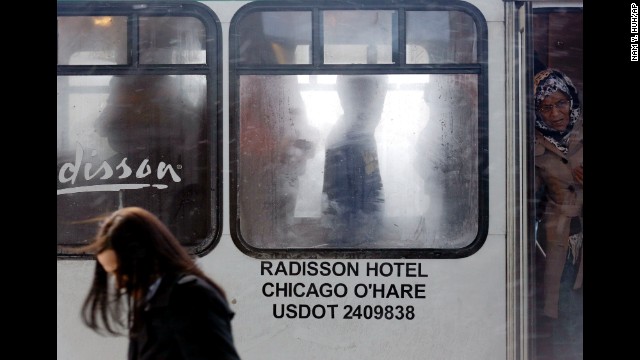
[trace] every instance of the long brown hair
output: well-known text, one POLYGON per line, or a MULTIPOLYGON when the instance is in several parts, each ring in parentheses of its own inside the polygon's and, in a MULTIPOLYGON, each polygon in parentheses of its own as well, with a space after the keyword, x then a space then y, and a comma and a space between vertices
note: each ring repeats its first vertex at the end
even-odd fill
POLYGON ((140 321, 145 299, 150 286, 161 276, 176 274, 191 274, 199 277, 208 282, 224 296, 224 291, 198 267, 194 260, 162 221, 150 212, 139 207, 127 207, 118 210, 109 215, 101 224, 93 242, 77 251, 98 254, 108 249, 112 249, 116 255, 118 263, 115 273, 115 286, 111 286, 108 274, 97 260, 92 285, 82 307, 81 315, 85 325, 97 332, 105 331, 113 335, 120 335, 123 328, 129 329, 130 336, 134 336, 141 326, 140 321))

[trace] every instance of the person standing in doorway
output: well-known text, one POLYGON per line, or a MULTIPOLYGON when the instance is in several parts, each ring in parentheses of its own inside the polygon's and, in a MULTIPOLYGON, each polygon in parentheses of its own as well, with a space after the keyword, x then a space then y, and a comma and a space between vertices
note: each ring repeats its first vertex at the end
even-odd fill
MULTIPOLYGON (((543 303, 540 327, 542 333, 558 335, 561 328, 565 334, 577 333, 581 336, 582 330, 568 330, 567 323, 576 323, 575 319, 567 320, 567 314, 562 315, 560 309, 572 309, 572 317, 582 318, 581 307, 582 299, 581 290, 583 283, 583 123, 577 90, 569 78, 562 72, 556 69, 548 68, 536 74, 534 79, 535 93, 535 187, 537 194, 542 194, 543 205, 537 217, 540 221, 538 235, 545 254, 543 281, 543 303), (569 282, 568 289, 560 285, 569 282), (561 299, 566 300, 563 306, 561 299)), ((576 342, 565 339, 561 340, 556 339, 552 342, 563 344, 576 342)))

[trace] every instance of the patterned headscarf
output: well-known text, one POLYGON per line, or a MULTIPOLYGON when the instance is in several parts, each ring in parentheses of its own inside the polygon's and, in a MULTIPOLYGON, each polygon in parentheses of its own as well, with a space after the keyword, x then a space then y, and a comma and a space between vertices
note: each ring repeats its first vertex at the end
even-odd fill
POLYGON ((542 133, 545 138, 556 146, 561 151, 566 154, 568 150, 567 145, 571 131, 578 120, 580 116, 580 103, 577 90, 570 79, 563 73, 557 69, 549 68, 538 72, 534 78, 535 107, 536 115, 535 128, 542 133), (563 131, 556 130, 547 125, 538 111, 538 107, 545 97, 557 91, 560 91, 567 95, 572 102, 572 106, 570 112, 570 120, 567 128, 563 131))

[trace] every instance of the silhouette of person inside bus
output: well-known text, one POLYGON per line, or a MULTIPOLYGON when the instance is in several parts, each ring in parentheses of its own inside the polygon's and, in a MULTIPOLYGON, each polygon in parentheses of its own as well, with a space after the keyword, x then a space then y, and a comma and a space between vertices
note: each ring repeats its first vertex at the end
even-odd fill
MULTIPOLYGON (((540 334, 551 335, 550 341, 560 344, 574 343, 582 333, 583 242, 583 123, 577 89, 570 79, 562 72, 556 69, 548 68, 536 74, 534 80, 535 102, 535 188, 537 194, 543 194, 543 206, 537 206, 543 212, 536 217, 540 219, 537 233, 544 252, 544 264, 542 314, 539 325, 540 334)), ((567 348, 554 350, 558 356, 567 352, 567 348)))
POLYGON ((269 248, 287 246, 297 239, 294 232, 295 218, 295 209, 298 197, 299 179, 306 171, 306 162, 315 155, 314 129, 308 124, 306 109, 295 78, 279 76, 253 76, 244 78, 240 85, 240 114, 239 169, 238 175, 239 185, 239 212, 242 237, 254 246, 269 248))
POLYGON ((383 187, 378 160, 377 144, 375 138, 375 131, 380 121, 387 90, 387 78, 380 76, 362 76, 338 75, 337 80, 337 90, 343 114, 337 121, 328 136, 326 148, 322 205, 324 226, 330 228, 328 243, 337 246, 354 246, 371 244, 380 229, 384 202, 383 187))
POLYGON ((127 331, 129 340, 128 359, 214 359, 235 360, 239 359, 233 340, 231 324, 234 313, 229 307, 224 290, 201 270, 166 225, 152 213, 140 207, 126 207, 113 212, 102 221, 93 242, 77 251, 96 255, 96 262, 92 284, 83 304, 81 313, 84 324, 94 331, 114 335, 123 335, 127 331))
MULTIPOLYGON (((306 172, 307 161, 315 156, 315 129, 309 124, 298 78, 290 75, 252 75, 241 77, 239 87, 239 104, 238 181, 238 213, 241 236, 251 245, 263 248, 295 246, 295 242, 300 240, 295 231, 296 221, 295 211, 299 198, 300 177, 306 172)), ((289 36, 271 37, 267 32, 276 29, 273 17, 258 12, 247 15, 238 25, 240 48, 239 61, 244 64, 295 64, 295 49, 300 45, 289 36)))
POLYGON ((137 75, 133 76, 114 76, 110 82, 110 93, 104 109, 96 122, 95 127, 98 134, 106 137, 111 148, 120 155, 129 157, 133 160, 148 158, 153 159, 169 159, 174 154, 195 145, 195 137, 199 124, 199 115, 193 105, 180 95, 182 87, 179 77, 167 76, 137 75))
POLYGON ((203 112, 183 95, 185 78, 175 76, 129 75, 125 76, 114 76, 110 82, 110 93, 105 107, 95 123, 96 133, 105 137, 114 155, 107 160, 119 177, 113 176, 109 181, 114 183, 143 184, 155 185, 137 189, 122 189, 118 194, 117 207, 137 205, 148 208, 162 218, 184 242, 195 242, 207 236, 210 225, 207 214, 209 206, 207 144, 203 126, 203 112), (126 170, 125 163, 130 171, 126 170))
MULTIPOLYGON (((247 75, 240 78, 239 88, 238 175, 238 221, 242 238, 253 246, 264 248, 284 247, 304 245, 308 246, 309 237, 298 235, 304 226, 299 226, 302 219, 296 215, 296 207, 308 201, 302 193, 299 197, 301 178, 306 172, 307 162, 315 157, 319 130, 310 124, 298 77, 294 75, 247 75)), ((273 14, 258 13, 247 14, 238 24, 240 50, 238 61, 244 64, 296 64, 296 51, 300 44, 291 32, 273 37, 272 30, 279 32, 297 27, 292 23, 281 28, 276 25, 280 16, 273 14)))

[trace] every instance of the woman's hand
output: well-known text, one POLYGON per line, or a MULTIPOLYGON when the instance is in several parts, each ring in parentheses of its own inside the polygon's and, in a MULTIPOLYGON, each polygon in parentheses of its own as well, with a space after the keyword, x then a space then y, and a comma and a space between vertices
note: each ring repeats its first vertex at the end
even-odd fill
POLYGON ((578 182, 581 185, 583 185, 583 166, 582 164, 572 169, 572 173, 573 177, 577 183, 578 182))

